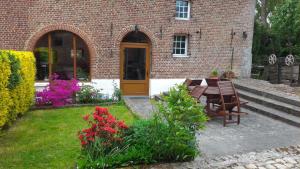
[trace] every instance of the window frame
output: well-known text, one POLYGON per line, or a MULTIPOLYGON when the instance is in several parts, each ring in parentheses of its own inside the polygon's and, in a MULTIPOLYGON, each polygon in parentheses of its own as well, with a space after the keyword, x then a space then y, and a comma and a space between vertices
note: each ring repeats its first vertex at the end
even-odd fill
MULTIPOLYGON (((80 82, 91 82, 92 78, 91 77, 92 72, 91 71, 91 59, 88 47, 87 48, 89 68, 89 71, 87 80, 84 80, 82 81, 77 78, 77 57, 73 57, 76 56, 77 56, 77 52, 78 50, 77 45, 77 41, 80 39, 87 45, 84 41, 84 40, 74 33, 69 31, 64 31, 67 32, 68 32, 72 34, 71 51, 70 49, 72 59, 73 71, 73 79, 75 79, 79 81, 80 82)), ((52 52, 52 48, 55 47, 52 40, 53 40, 53 36, 52 33, 58 31, 62 31, 60 30, 55 30, 45 34, 47 37, 48 58, 48 60, 49 60, 47 64, 48 66, 48 80, 39 80, 35 79, 35 83, 39 83, 43 84, 51 82, 51 76, 53 73, 52 52)), ((33 52, 35 51, 38 41, 37 41, 34 48, 33 52)), ((41 39, 43 36, 40 37, 40 38, 41 39)))
POLYGON ((175 19, 178 20, 190 20, 191 16, 190 18, 191 14, 191 4, 190 0, 176 0, 175 5, 175 19), (179 17, 177 17, 177 9, 176 11, 177 5, 176 6, 177 2, 178 1, 184 1, 188 2, 188 5, 187 18, 179 17))
POLYGON ((186 34, 175 34, 173 37, 172 54, 173 52, 172 56, 175 57, 189 57, 188 54, 188 45, 189 39, 188 41, 189 36, 186 34), (184 36, 185 38, 185 46, 184 50, 185 48, 185 53, 183 54, 178 54, 174 53, 174 42, 175 44, 174 38, 177 36, 184 36))

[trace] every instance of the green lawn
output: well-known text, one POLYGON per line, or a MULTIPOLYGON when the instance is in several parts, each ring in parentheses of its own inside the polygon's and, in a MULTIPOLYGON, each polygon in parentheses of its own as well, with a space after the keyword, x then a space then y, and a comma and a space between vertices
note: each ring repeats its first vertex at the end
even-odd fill
MULTIPOLYGON (((0 169, 21 168, 27 169, 36 168, 42 169, 49 168, 57 168, 61 169, 74 167, 77 158, 80 152, 80 144, 77 138, 77 132, 86 126, 85 122, 82 118, 82 116, 94 110, 94 107, 83 107, 79 108, 70 108, 51 110, 41 110, 28 112, 24 117, 17 121, 15 125, 11 127, 8 131, 4 131, 0 137, 0 169)), ((114 105, 109 107, 110 112, 119 119, 125 120, 126 123, 130 125, 136 118, 124 105, 114 105)))

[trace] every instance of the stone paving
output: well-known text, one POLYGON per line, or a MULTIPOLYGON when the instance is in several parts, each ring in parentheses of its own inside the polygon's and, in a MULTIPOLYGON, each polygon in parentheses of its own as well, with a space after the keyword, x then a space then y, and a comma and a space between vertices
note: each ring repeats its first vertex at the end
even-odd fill
MULTIPOLYGON (((150 166, 144 168, 159 169, 179 169, 183 168, 192 169, 254 169, 283 169, 287 168, 294 169, 300 169, 300 129, 278 121, 269 118, 253 112, 249 112, 249 115, 242 117, 240 125, 229 125, 226 127, 222 127, 222 119, 214 119, 208 122, 205 130, 201 131, 197 134, 198 144, 201 151, 201 156, 196 158, 193 162, 165 164, 150 166)), ((151 113, 154 109, 149 98, 141 98, 131 97, 124 100, 131 109, 143 118, 147 118, 151 117, 151 113)), ((254 80, 238 80, 258 87, 262 90, 270 90, 274 92, 285 93, 292 97, 297 97, 295 88, 284 85, 274 85, 264 81, 254 80)))
POLYGON ((192 162, 181 163, 165 164, 156 165, 147 167, 147 168, 152 169, 300 169, 300 145, 298 146, 292 146, 281 148, 277 148, 269 150, 258 152, 253 152, 242 154, 237 154, 228 156, 224 156, 212 158, 208 158, 202 157, 196 159, 192 162))
POLYGON ((272 92, 277 94, 280 95, 286 96, 286 95, 300 99, 299 95, 300 87, 293 87, 283 84, 272 84, 267 81, 254 79, 237 79, 233 80, 235 83, 239 83, 246 84, 259 90, 262 90, 272 92))
POLYGON ((152 113, 153 112, 155 107, 153 106, 149 97, 143 97, 127 96, 123 98, 126 104, 132 112, 136 113, 139 116, 146 119, 150 118, 152 113))

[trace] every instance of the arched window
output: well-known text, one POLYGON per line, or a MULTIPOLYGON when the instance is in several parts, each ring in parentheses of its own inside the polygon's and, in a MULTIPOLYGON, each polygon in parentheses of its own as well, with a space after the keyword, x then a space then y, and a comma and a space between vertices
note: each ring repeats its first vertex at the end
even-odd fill
POLYGON ((54 74, 58 75, 59 79, 65 80, 69 80, 75 78, 82 81, 88 81, 90 78, 90 66, 89 53, 88 48, 84 41, 78 36, 70 32, 66 31, 59 31, 61 30, 48 33, 40 38, 36 44, 34 52, 36 59, 36 65, 37 71, 36 80, 41 81, 48 81, 50 76, 54 74))

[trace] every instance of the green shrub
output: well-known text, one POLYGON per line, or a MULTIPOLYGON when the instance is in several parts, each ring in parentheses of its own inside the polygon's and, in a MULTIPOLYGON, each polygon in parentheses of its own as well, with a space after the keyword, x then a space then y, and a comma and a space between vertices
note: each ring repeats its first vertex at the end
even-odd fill
POLYGON ((190 129, 191 131, 195 131, 204 127, 205 122, 207 121, 207 117, 204 112, 204 107, 198 103, 195 99, 191 97, 187 89, 186 85, 177 85, 169 90, 169 94, 165 96, 163 96, 163 101, 160 101, 157 105, 159 113, 158 111, 157 115, 162 119, 167 121, 168 125, 172 128, 176 129, 176 127, 181 127, 190 129))
MULTIPOLYGON (((113 152, 105 153, 95 158, 91 158, 85 155, 82 156, 78 163, 81 168, 113 168, 141 164, 149 164, 159 162, 180 162, 192 160, 197 156, 198 152, 195 133, 198 129, 203 128, 207 118, 203 112, 203 107, 194 100, 188 93, 185 85, 178 85, 169 91, 169 96, 164 96, 164 102, 158 102, 158 110, 153 119, 147 120, 141 120, 137 121, 125 131, 122 144, 115 147, 113 152)), ((96 151, 101 151, 101 145, 98 145, 96 151)))
POLYGON ((122 94, 121 90, 117 87, 117 83, 114 81, 113 80, 113 85, 114 91, 112 97, 113 100, 116 101, 122 101, 122 94))
POLYGON ((18 115, 21 115, 27 111, 33 103, 34 97, 35 88, 34 86, 36 70, 35 69, 35 58, 32 52, 5 51, 0 51, 0 104, 0 129, 5 125, 9 125, 15 120, 18 115))
POLYGON ((82 104, 91 103, 98 103, 102 101, 103 101, 103 95, 100 90, 97 89, 90 85, 85 85, 81 86, 81 87, 79 92, 77 92, 77 96, 79 103, 84 103, 82 104))
POLYGON ((8 87, 11 91, 13 89, 21 82, 20 65, 20 60, 17 59, 12 53, 8 53, 8 55, 10 62, 11 74, 9 78, 9 82, 8 87))

